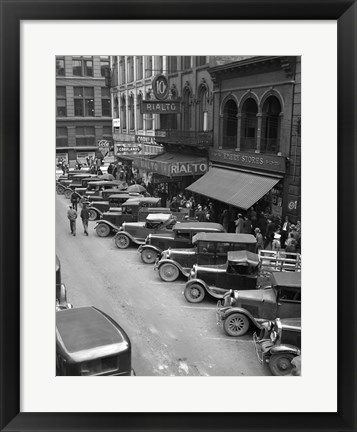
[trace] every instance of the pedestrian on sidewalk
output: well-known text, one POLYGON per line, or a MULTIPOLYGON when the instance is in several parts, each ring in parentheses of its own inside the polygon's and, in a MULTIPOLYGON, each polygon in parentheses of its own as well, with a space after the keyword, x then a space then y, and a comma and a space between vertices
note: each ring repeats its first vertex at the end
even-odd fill
POLYGON ((256 252, 258 255, 260 249, 261 250, 262 250, 264 246, 264 242, 263 235, 262 235, 260 230, 258 227, 254 229, 255 234, 257 243, 256 244, 256 252))
POLYGON ((75 211, 77 211, 77 206, 80 200, 80 195, 75 191, 71 194, 71 198, 70 198, 72 206, 75 211))
POLYGON ((88 236, 88 228, 89 212, 87 208, 86 203, 83 203, 83 206, 81 211, 80 216, 81 217, 84 230, 84 234, 88 236))
POLYGON ((73 206, 69 206, 69 209, 67 213, 67 218, 69 219, 70 223, 71 234, 74 236, 76 236, 76 226, 77 212, 71 207, 73 206))
POLYGON ((242 214, 240 213, 238 213, 238 216, 236 220, 235 221, 235 225, 236 227, 235 232, 238 233, 243 233, 244 219, 242 214))

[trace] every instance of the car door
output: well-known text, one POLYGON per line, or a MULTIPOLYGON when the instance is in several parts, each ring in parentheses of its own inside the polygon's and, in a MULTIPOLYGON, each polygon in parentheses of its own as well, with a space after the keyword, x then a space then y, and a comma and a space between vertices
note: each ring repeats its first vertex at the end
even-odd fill
POLYGON ((197 263, 200 265, 215 265, 215 257, 216 253, 215 248, 215 243, 213 242, 204 241, 200 241, 198 245, 198 256, 197 263))
POLYGON ((301 317, 301 289, 293 287, 284 287, 280 286, 278 289, 277 306, 277 317, 282 318, 290 318, 301 317))

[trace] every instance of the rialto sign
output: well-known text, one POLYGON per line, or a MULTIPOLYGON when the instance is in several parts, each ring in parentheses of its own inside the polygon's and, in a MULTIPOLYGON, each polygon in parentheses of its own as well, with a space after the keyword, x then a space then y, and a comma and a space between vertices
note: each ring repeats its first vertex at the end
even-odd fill
POLYGON ((176 114, 180 113, 181 109, 181 102, 177 100, 174 101, 169 98, 169 87, 167 78, 165 75, 159 74, 153 80, 152 84, 153 96, 153 100, 145 100, 141 102, 141 114, 176 114))
POLYGON ((138 158, 133 161, 134 167, 169 177, 183 176, 202 175, 207 172, 208 165, 206 159, 190 161, 185 161, 169 162, 152 159, 144 158, 138 158))

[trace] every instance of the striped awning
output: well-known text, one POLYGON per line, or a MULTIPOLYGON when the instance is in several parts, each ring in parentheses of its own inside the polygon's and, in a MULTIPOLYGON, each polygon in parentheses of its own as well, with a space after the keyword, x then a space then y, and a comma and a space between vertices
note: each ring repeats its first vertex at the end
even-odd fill
POLYGON ((246 210, 253 205, 268 192, 279 182, 280 178, 257 175, 249 173, 218 168, 212 168, 206 174, 186 189, 190 191, 240 208, 246 210))

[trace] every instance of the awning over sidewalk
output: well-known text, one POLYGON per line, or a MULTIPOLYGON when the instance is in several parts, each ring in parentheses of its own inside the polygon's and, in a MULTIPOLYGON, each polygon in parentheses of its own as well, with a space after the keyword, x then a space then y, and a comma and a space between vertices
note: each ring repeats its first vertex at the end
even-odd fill
POLYGON ((199 175, 206 174, 208 165, 207 159, 203 157, 199 157, 192 155, 166 152, 156 156, 153 158, 144 157, 136 158, 133 163, 134 167, 152 172, 169 177, 199 175))
POLYGON ((248 173, 217 168, 212 168, 206 174, 186 189, 194 193, 200 194, 219 201, 227 203, 245 210, 249 208, 267 193, 279 182, 280 178, 267 177, 248 173))

